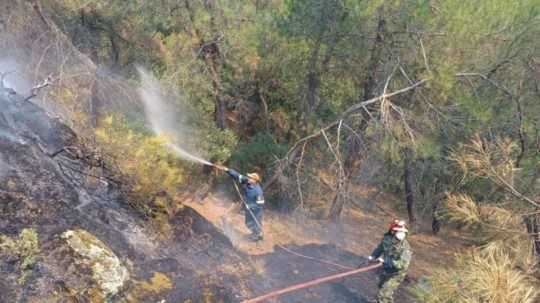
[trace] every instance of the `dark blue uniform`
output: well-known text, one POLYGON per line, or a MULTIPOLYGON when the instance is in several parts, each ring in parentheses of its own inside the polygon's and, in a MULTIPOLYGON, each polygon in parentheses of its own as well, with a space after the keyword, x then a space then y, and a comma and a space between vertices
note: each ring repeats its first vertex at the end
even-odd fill
POLYGON ((262 215, 264 203, 264 198, 262 189, 259 184, 250 184, 247 177, 240 174, 234 170, 230 169, 227 172, 228 174, 241 184, 244 194, 244 199, 249 209, 245 209, 245 222, 246 226, 250 229, 253 234, 258 236, 262 235, 262 215))

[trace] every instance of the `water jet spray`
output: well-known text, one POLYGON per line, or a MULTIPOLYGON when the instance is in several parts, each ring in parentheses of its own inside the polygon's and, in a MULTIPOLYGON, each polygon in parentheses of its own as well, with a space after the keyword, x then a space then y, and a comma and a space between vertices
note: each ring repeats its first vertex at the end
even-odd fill
POLYGON ((158 80, 143 68, 137 66, 141 81, 141 86, 138 90, 140 96, 143 102, 146 117, 149 122, 152 129, 157 135, 161 135, 172 139, 167 142, 167 147, 176 153, 182 159, 214 167, 218 167, 200 156, 196 156, 194 151, 189 151, 184 148, 179 146, 176 142, 181 141, 186 142, 185 138, 193 138, 193 133, 185 123, 182 123, 181 114, 187 115, 187 113, 176 110, 180 105, 178 104, 173 108, 166 100, 162 93, 163 90, 158 80))

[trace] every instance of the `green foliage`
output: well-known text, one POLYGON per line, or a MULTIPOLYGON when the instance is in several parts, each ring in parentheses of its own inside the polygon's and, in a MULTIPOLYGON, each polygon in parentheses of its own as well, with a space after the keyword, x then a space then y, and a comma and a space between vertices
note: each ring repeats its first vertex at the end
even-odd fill
POLYGON ((171 197, 176 197, 181 191, 181 187, 185 182, 185 178, 189 173, 189 168, 166 148, 167 138, 139 133, 129 128, 125 121, 119 116, 110 116, 101 122, 101 126, 95 131, 96 138, 106 155, 113 159, 115 164, 119 169, 118 173, 129 188, 130 204, 146 213, 152 211, 150 203, 158 192, 164 191, 171 197))
POLYGON ((219 163, 223 163, 230 158, 233 153, 238 141, 236 134, 231 130, 219 130, 212 124, 202 129, 203 136, 204 140, 202 140, 199 143, 201 150, 208 151, 207 157, 213 161, 219 163))
POLYGON ((21 272, 18 282, 20 284, 24 284, 26 280, 32 272, 33 266, 36 264, 38 255, 40 252, 38 236, 37 232, 33 229, 23 229, 19 234, 18 238, 14 239, 1 235, 0 236, 0 251, 17 256, 18 260, 19 271, 21 272))
MULTIPOLYGON (((200 144, 198 148, 207 152, 208 158, 224 163, 228 161, 242 170, 268 170, 285 149, 301 137, 338 118, 345 108, 362 100, 367 84, 371 85, 375 95, 400 89, 420 79, 429 80, 426 84, 410 92, 375 102, 370 109, 370 120, 364 125, 365 116, 361 110, 345 120, 340 136, 342 158, 346 159, 350 149, 365 159, 376 159, 383 167, 369 182, 402 195, 403 183, 404 151, 411 151, 411 168, 415 181, 415 196, 425 214, 444 198, 443 192, 459 189, 476 201, 502 202, 508 194, 501 189, 501 180, 495 183, 493 174, 472 174, 459 171, 467 160, 453 161, 457 151, 470 148, 462 144, 477 134, 493 143, 498 136, 514 143, 502 179, 515 185, 518 190, 538 194, 534 183, 537 178, 539 120, 537 51, 540 32, 540 2, 536 0, 514 2, 504 0, 482 1, 373 0, 359 1, 350 0, 218 1, 147 1, 129 0, 121 3, 107 0, 43 0, 43 6, 52 10, 52 15, 82 51, 98 63, 129 74, 133 62, 144 63, 175 91, 180 91, 196 114, 193 118, 200 144), (225 100, 229 130, 220 130, 215 127, 215 100, 225 100), (315 90, 315 107, 304 125, 308 89, 315 90), (247 104, 255 112, 246 123, 236 118, 245 116, 239 104, 247 104), (358 134, 363 142, 361 151, 349 148, 350 139, 358 134), (214 57, 207 57, 202 48, 215 43, 220 52, 214 57), (120 58, 115 64, 113 41, 120 58), (315 75, 315 85, 310 87, 309 75, 315 75), (269 112, 263 111, 261 95, 265 100, 269 112), (518 119, 518 100, 522 117, 518 119)), ((304 166, 316 167, 337 177, 335 159, 323 138, 319 137, 308 143, 304 166)), ((129 127, 136 138, 130 144, 148 144, 144 125, 130 121, 129 127)), ((314 192, 327 187, 307 172, 299 178, 310 182, 303 187, 314 192)), ((61 102, 73 102, 76 94, 58 89, 53 96, 61 102)), ((179 165, 182 176, 189 167, 172 162, 168 166, 179 165)), ((481 160, 478 151, 466 168, 481 160)), ((294 160, 285 175, 294 176, 294 160)), ((162 159, 170 158, 151 148, 162 159)), ((113 133, 120 136, 128 131, 113 133)), ((336 145, 336 136, 330 142, 336 145)))
POLYGON ((351 12, 346 1, 339 1, 335 0, 321 1, 291 0, 285 1, 285 8, 283 12, 283 19, 279 21, 280 28, 284 33, 289 34, 294 37, 304 38, 312 41, 322 39, 324 40, 335 39, 331 36, 338 33, 342 33, 347 26, 348 16, 351 12))
MULTIPOLYGON (((448 222, 463 228, 459 231, 479 247, 457 257, 455 267, 436 270, 425 285, 414 290, 420 301, 434 303, 533 302, 537 294, 532 276, 530 239, 520 214, 537 212, 539 147, 540 137, 539 69, 540 1, 404 0, 372 0, 178 1, 42 0, 44 7, 51 9, 53 17, 72 38, 75 45, 97 63, 128 74, 133 62, 146 64, 175 90, 180 91, 195 112, 194 119, 201 148, 214 161, 230 164, 243 172, 256 170, 270 176, 276 162, 298 139, 338 118, 346 107, 362 102, 367 88, 375 95, 395 91, 422 79, 429 81, 412 91, 381 100, 345 119, 338 135, 335 127, 327 132, 341 159, 358 158, 357 170, 351 169, 344 191, 357 185, 377 187, 403 198, 405 157, 414 180, 414 199, 421 214, 432 214, 434 208, 448 222), (216 100, 225 101, 230 129, 218 130, 213 122, 216 100), (306 113, 306 96, 310 89, 314 91, 316 104, 305 128, 300 118, 306 113), (243 125, 234 118, 245 116, 238 105, 248 102, 255 109, 250 122, 243 125), (216 53, 205 54, 206 46, 217 46, 216 53), (367 176, 362 175, 371 165, 377 171, 367 176), (357 135, 362 143, 358 148, 351 143, 357 135), (264 96, 268 111, 261 110, 264 96), (254 123, 267 120, 268 126, 254 123)), ((197 177, 192 167, 169 153, 166 147, 167 138, 156 138, 146 131, 143 123, 109 117, 96 132, 97 141, 128 182, 134 203, 146 212, 157 191, 164 190, 172 198, 181 192, 188 175, 197 177)), ((271 188, 268 194, 286 206, 325 210, 329 208, 341 170, 323 137, 319 136, 307 141, 301 164, 298 152, 286 168, 280 167, 277 189, 271 188)), ((78 95, 76 90, 57 88, 51 95, 57 102, 73 104, 78 95)), ((9 20, 17 30, 29 23, 17 12, 9 20)), ((78 104, 71 118, 75 121, 85 121, 78 104)), ((342 195, 355 201, 353 190, 342 195)))
POLYGON ((272 136, 268 134, 261 133, 251 138, 249 142, 235 151, 231 158, 233 165, 243 171, 254 171, 258 170, 266 172, 271 168, 272 164, 286 153, 287 149, 287 145, 278 144, 272 136))

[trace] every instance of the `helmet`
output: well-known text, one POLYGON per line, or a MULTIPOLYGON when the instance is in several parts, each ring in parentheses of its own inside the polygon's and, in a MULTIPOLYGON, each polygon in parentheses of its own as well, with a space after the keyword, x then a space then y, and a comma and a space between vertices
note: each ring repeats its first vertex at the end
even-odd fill
POLYGON ((400 220, 396 219, 394 220, 393 220, 389 227, 389 231, 398 232, 403 232, 407 233, 408 231, 407 227, 406 229, 406 224, 404 220, 400 220))
POLYGON ((248 178, 253 180, 257 182, 258 184, 261 180, 261 176, 260 178, 259 174, 255 173, 248 173, 247 176, 248 178))

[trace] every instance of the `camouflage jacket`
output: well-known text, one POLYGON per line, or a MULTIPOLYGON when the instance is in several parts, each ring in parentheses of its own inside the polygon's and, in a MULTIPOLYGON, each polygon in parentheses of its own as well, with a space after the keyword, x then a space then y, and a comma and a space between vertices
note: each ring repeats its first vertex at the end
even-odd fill
POLYGON ((391 272, 395 273, 400 272, 406 272, 409 266, 412 256, 412 252, 409 244, 407 240, 400 241, 394 238, 394 236, 387 232, 384 236, 382 240, 375 250, 372 252, 371 256, 375 258, 383 257, 384 262, 383 267, 387 272, 391 272))

